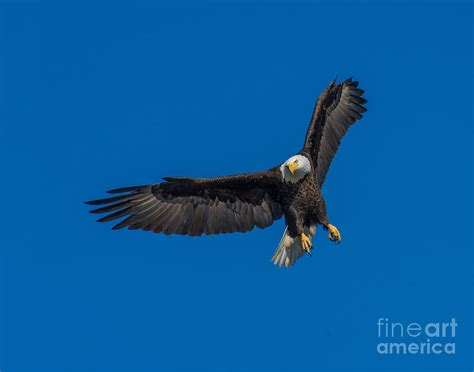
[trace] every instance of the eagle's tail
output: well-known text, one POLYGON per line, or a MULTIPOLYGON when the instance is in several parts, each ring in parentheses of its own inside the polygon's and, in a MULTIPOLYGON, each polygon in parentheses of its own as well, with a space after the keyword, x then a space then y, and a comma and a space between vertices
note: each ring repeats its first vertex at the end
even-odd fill
MULTIPOLYGON (((301 245, 301 238, 299 237, 293 238, 289 235, 287 226, 282 237, 278 246, 272 258, 273 263, 281 267, 283 264, 288 267, 294 264, 299 258, 303 256, 305 252, 301 245)), ((315 235, 316 230, 314 226, 309 228, 305 228, 305 234, 311 236, 315 235)))

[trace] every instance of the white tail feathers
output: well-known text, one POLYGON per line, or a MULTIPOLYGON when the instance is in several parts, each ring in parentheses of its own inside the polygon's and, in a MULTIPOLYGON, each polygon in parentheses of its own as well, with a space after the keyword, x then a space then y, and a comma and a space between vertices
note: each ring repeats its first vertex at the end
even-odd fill
MULTIPOLYGON (((273 263, 276 265, 278 264, 280 267, 284 265, 288 267, 294 264, 299 258, 303 256, 305 252, 301 246, 301 237, 291 238, 288 232, 288 228, 286 227, 277 249, 274 254, 272 258, 273 263)), ((315 225, 304 229, 305 234, 311 237, 315 235, 316 229, 315 225)))

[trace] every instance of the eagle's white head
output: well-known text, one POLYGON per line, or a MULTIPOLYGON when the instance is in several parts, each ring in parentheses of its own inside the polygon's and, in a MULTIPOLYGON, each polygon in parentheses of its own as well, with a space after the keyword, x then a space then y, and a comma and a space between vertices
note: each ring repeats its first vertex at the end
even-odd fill
POLYGON ((295 183, 302 179, 306 175, 310 173, 311 169, 311 164, 308 158, 302 155, 296 155, 291 157, 280 166, 281 174, 282 172, 282 177, 285 182, 290 182, 295 183))

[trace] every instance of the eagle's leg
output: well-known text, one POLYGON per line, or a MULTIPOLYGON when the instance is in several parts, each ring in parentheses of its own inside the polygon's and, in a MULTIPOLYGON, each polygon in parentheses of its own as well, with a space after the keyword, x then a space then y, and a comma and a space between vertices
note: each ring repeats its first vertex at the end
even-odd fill
POLYGON ((302 249, 306 252, 311 256, 312 256, 311 251, 312 247, 312 243, 310 237, 303 233, 302 232, 300 236, 301 238, 301 245, 302 249))
POLYGON ((340 243, 341 239, 342 239, 341 235, 339 231, 334 225, 328 224, 327 223, 327 227, 329 230, 329 238, 330 240, 335 242, 340 243))

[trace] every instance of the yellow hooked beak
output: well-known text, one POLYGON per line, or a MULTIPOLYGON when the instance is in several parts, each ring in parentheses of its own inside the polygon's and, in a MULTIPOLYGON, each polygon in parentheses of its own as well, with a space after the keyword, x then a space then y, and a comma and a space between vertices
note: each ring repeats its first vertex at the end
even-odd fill
POLYGON ((292 161, 294 162, 288 164, 287 166, 292 175, 294 175, 295 170, 298 168, 297 162, 296 161, 292 161))

